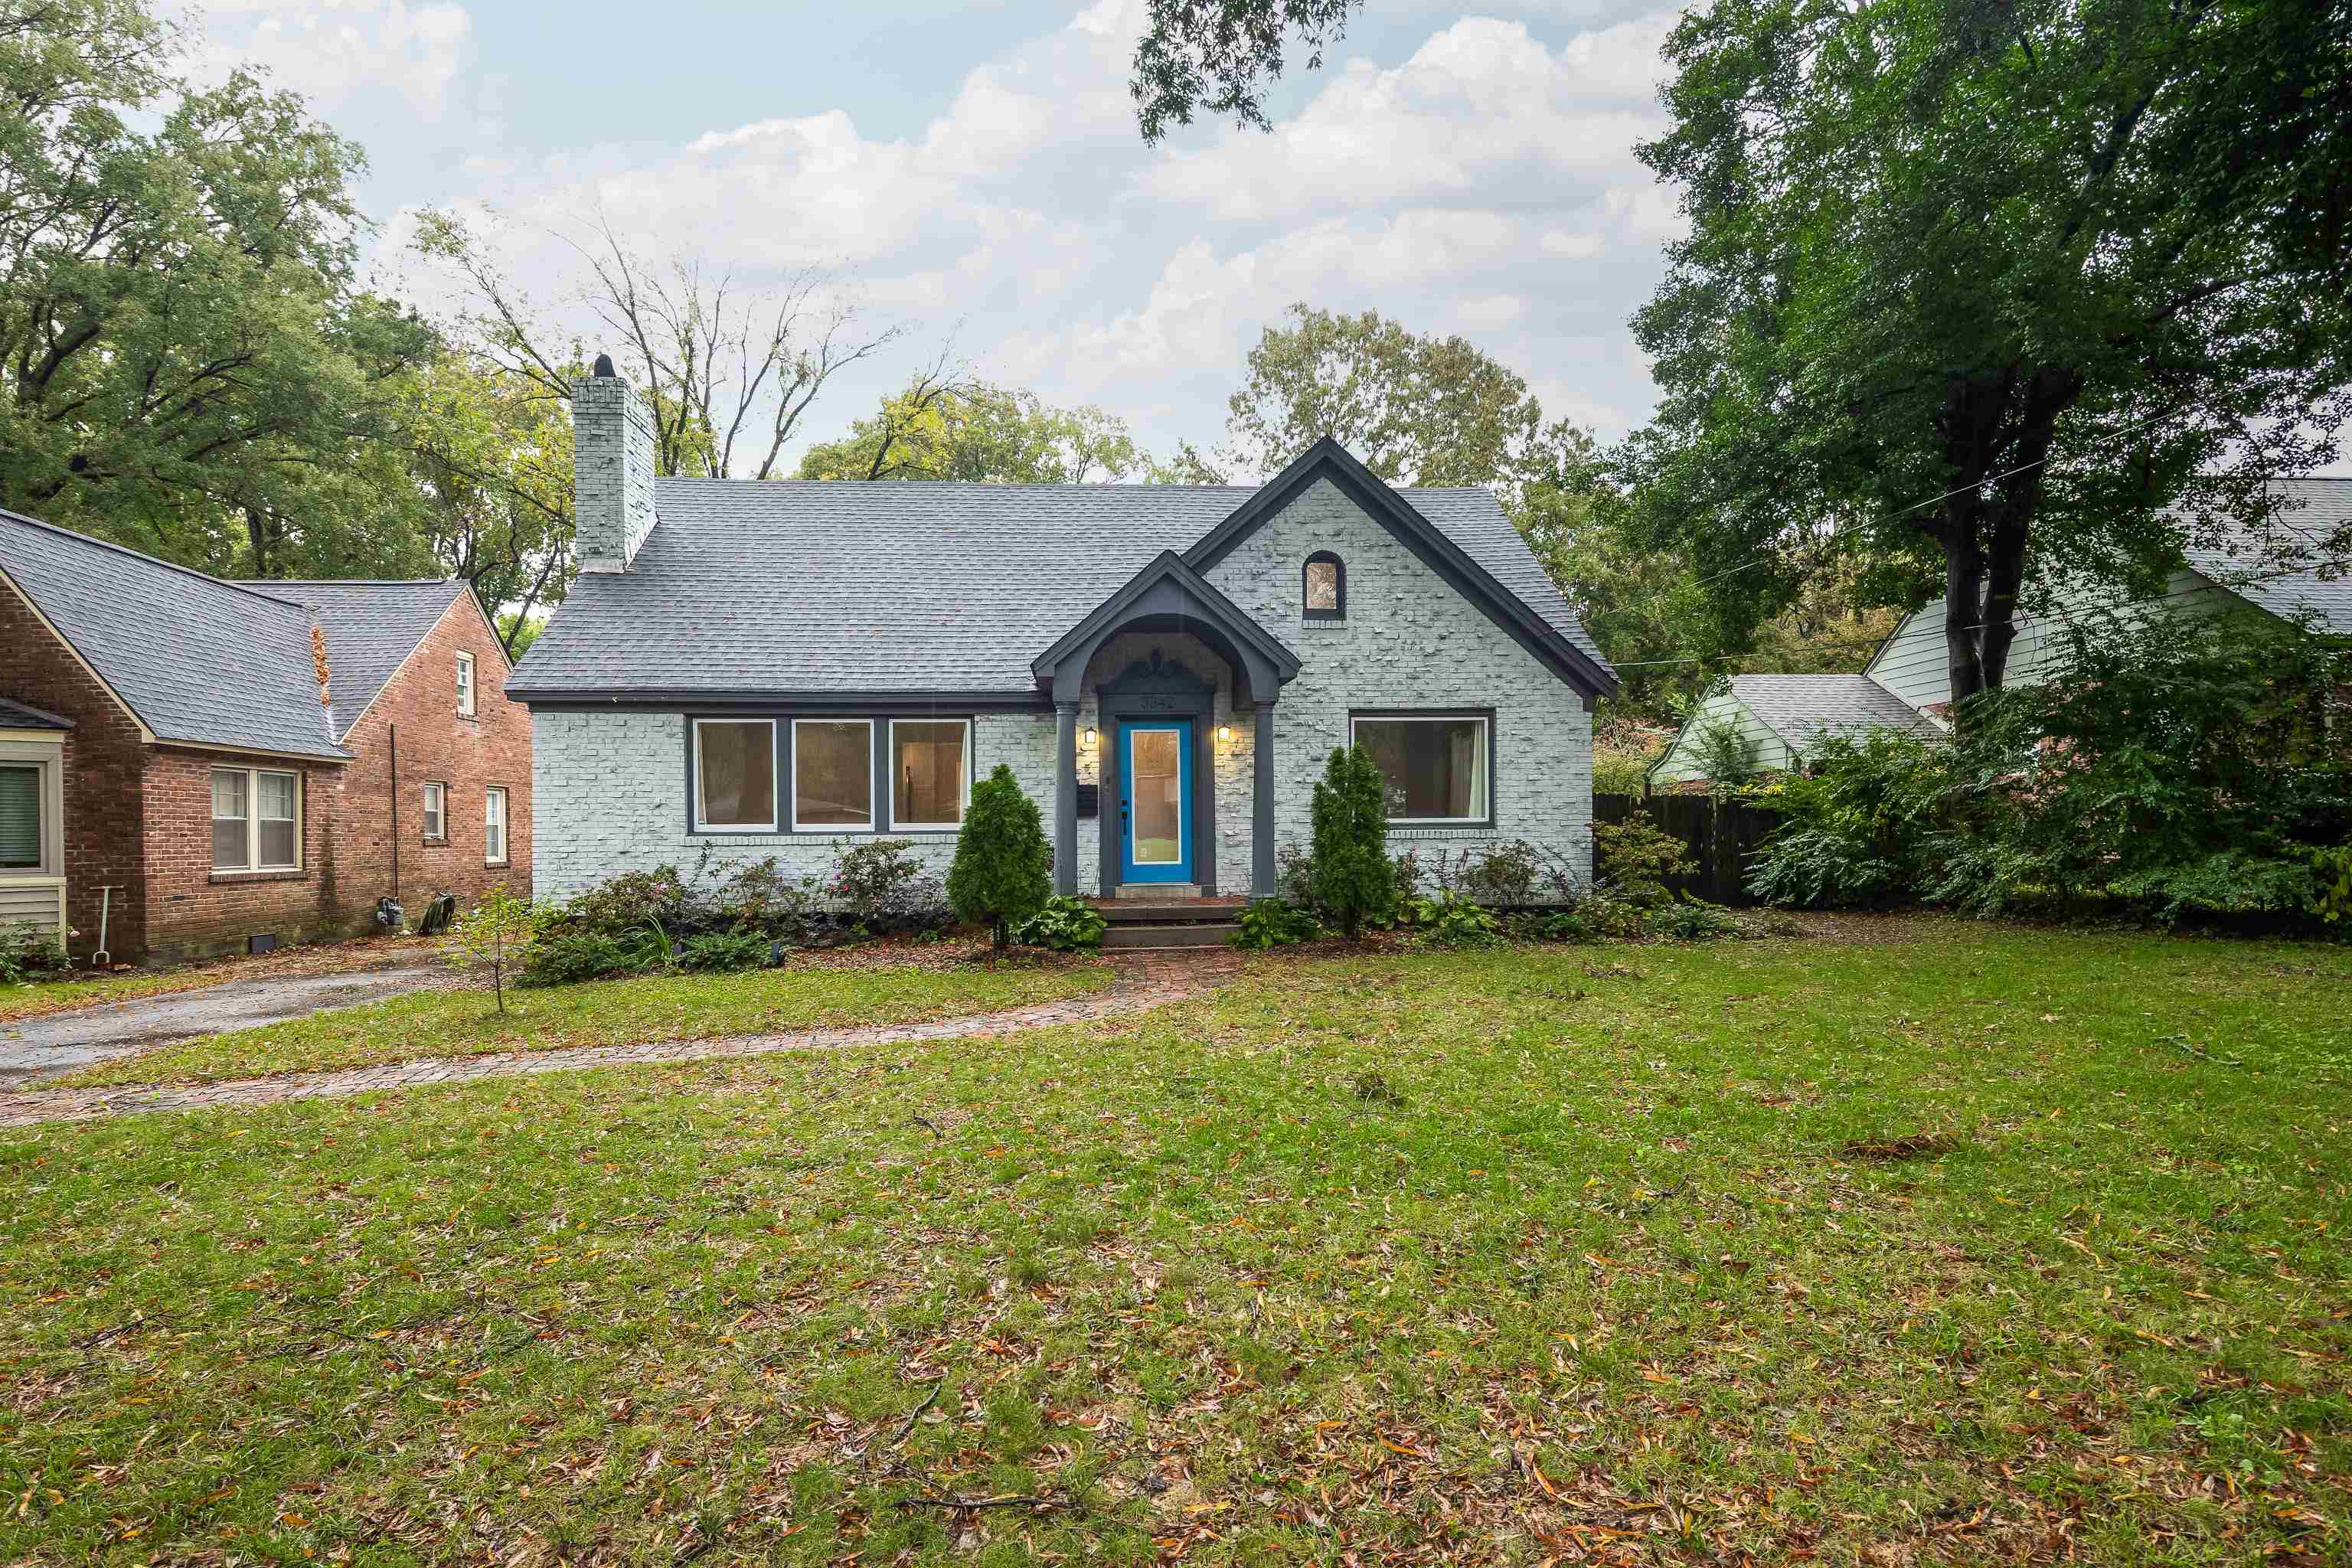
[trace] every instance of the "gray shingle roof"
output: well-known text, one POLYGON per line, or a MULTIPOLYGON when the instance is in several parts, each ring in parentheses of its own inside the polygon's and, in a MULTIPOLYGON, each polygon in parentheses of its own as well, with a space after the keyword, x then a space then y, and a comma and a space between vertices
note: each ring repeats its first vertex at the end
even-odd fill
POLYGON ((331 733, 331 718, 320 700, 311 646, 312 613, 292 598, 224 581, 101 541, 0 510, 0 571, 6 574, 159 740, 327 758, 345 757, 331 733))
POLYGON ((1801 755, 1809 752, 1828 735, 1853 735, 1878 727, 1930 738, 1942 735, 1937 724, 1893 693, 1864 675, 1813 675, 1758 674, 1731 677, 1731 691, 1759 721, 1801 755))
POLYGON ((467 587, 455 580, 425 579, 393 581, 341 580, 274 580, 265 584, 268 592, 298 599, 310 607, 326 636, 336 721, 345 735, 407 658, 467 587))
MULTIPOLYGON (((628 574, 583 575, 508 683, 524 700, 605 692, 1034 692, 1030 661, 1164 550, 1185 551, 1257 492, 1250 487, 1121 485, 1056 486, 661 479, 656 485, 657 522, 628 574)), ((1489 491, 1474 488, 1402 490, 1406 500, 1512 594, 1597 661, 1601 655, 1489 491)))
POLYGON ((2270 481, 2280 505, 2259 528, 2235 530, 2219 539, 2200 537, 2183 545, 2189 564, 2200 574, 2227 587, 2262 608, 2288 618, 2309 613, 2330 631, 2352 636, 2352 479, 2314 478, 2270 481))

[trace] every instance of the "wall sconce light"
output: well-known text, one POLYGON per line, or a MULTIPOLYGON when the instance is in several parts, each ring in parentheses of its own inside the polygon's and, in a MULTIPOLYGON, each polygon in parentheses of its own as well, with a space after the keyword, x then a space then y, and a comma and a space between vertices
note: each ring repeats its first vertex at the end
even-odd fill
POLYGON ((1221 743, 1230 744, 1233 739, 1233 730, 1231 724, 1222 724, 1217 727, 1216 737, 1221 743))
POLYGON ((1097 744, 1097 732, 1095 727, 1089 725, 1084 731, 1084 743, 1090 749, 1097 744))

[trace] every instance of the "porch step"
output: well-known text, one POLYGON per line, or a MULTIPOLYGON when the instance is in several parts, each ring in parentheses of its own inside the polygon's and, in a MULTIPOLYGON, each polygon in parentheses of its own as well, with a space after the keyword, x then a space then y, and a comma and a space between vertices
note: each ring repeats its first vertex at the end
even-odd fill
POLYGON ((1239 905, 1222 901, 1200 901, 1185 903, 1143 903, 1104 900, 1096 903, 1096 909, 1115 927, 1129 924, 1160 925, 1200 923, 1232 923, 1239 914, 1239 905))
POLYGON ((1216 947, 1225 945, 1237 927, 1231 921, 1150 924, 1128 921, 1113 922, 1104 933, 1103 945, 1106 950, 1142 950, 1216 947))
POLYGON ((1141 901, 1146 903, 1196 900, 1203 896, 1200 885, 1192 883, 1143 882, 1114 884, 1113 895, 1116 900, 1141 901))

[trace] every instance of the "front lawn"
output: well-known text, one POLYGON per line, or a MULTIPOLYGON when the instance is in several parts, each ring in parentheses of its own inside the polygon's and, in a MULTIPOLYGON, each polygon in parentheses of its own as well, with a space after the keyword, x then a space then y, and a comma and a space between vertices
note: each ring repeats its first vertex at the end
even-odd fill
POLYGON ((1870 940, 1258 961, 1224 993, 1134 1018, 1009 1037, 583 1073, 232 1113, 142 1117, 0 1135, 0 1562, 1097 1563, 2339 1563, 2352 1548, 2352 951, 1908 922, 1870 940))
POLYGON ((928 964, 874 963, 854 950, 838 962, 800 957, 783 969, 725 974, 675 974, 552 987, 508 990, 506 1011, 499 1014, 488 990, 428 990, 250 1029, 195 1038, 98 1066, 56 1081, 61 1087, 201 1082, 289 1071, 358 1067, 426 1058, 783 1032, 837 1026, 902 1024, 989 1012, 1085 995, 1109 984, 1108 969, 1078 961, 989 968, 945 957, 928 964))

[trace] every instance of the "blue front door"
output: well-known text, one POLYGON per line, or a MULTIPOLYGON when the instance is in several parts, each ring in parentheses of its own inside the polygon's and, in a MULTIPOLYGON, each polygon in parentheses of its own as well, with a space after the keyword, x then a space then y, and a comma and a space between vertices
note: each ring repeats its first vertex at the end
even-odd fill
POLYGON ((1188 883, 1193 880, 1192 734, 1191 720, 1119 721, 1116 741, 1118 778, 1121 881, 1188 883))

